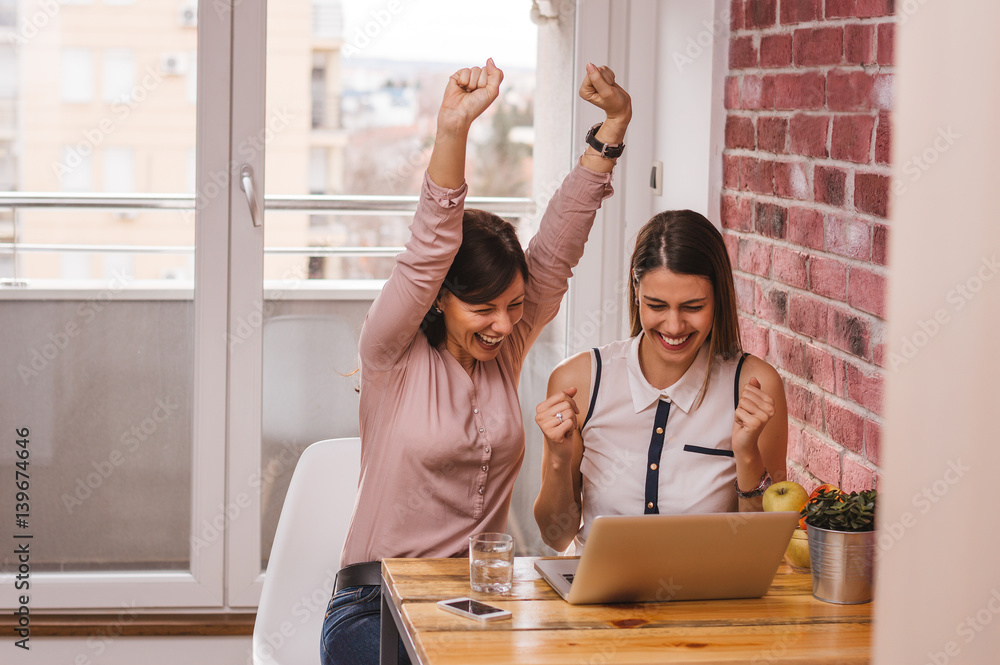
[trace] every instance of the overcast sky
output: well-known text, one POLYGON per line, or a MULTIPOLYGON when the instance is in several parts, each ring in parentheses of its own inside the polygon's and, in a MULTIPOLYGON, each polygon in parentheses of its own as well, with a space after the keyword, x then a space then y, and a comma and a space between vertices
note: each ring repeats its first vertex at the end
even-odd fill
POLYGON ((499 67, 535 67, 537 30, 530 18, 531 0, 348 0, 343 2, 346 46, 356 46, 357 52, 345 48, 345 58, 374 58, 478 64, 492 56, 499 67), (356 27, 366 34, 359 36, 356 27), (392 14, 390 7, 398 10, 392 14))

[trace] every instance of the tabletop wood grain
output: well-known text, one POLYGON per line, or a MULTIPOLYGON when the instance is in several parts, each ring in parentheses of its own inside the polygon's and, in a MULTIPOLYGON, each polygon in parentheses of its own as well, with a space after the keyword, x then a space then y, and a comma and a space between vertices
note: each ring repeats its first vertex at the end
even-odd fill
POLYGON ((514 587, 508 595, 480 594, 469 589, 468 559, 384 559, 383 573, 393 601, 414 640, 415 651, 424 665, 502 664, 551 665, 570 663, 723 663, 763 665, 807 663, 811 665, 858 664, 870 662, 872 604, 835 605, 812 598, 810 575, 794 573, 783 563, 767 595, 757 599, 571 606, 563 601, 533 569, 534 558, 515 559, 514 587), (469 620, 437 609, 437 600, 466 595, 512 611, 512 619, 485 623, 469 620))

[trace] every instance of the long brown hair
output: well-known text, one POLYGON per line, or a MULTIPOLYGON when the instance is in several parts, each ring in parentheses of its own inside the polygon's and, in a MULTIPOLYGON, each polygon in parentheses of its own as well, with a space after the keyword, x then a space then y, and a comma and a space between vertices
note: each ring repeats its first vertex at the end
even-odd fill
MULTIPOLYGON (((491 213, 475 209, 465 209, 463 217, 463 235, 460 247, 452 262, 441 289, 449 291, 459 299, 467 303, 478 304, 486 303, 500 296, 513 282, 516 274, 520 273, 526 284, 529 277, 526 259, 512 224, 491 213)), ((438 346, 445 340, 446 330, 443 314, 432 306, 425 315, 421 327, 431 346, 438 346)))
POLYGON ((714 321, 709 336, 709 364, 698 402, 704 397, 716 357, 729 360, 742 353, 733 275, 730 260, 721 233, 701 214, 688 210, 659 212, 640 230, 632 256, 628 284, 628 298, 630 333, 633 337, 641 331, 637 290, 638 283, 649 271, 664 268, 676 274, 697 275, 710 279, 714 300, 714 321))

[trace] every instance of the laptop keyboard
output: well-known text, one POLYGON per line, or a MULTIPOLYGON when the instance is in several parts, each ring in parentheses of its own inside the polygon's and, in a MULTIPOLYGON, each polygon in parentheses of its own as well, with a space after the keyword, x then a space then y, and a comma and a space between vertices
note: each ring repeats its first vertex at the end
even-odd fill
POLYGON ((562 576, 568 583, 572 584, 576 575, 573 573, 563 573, 562 576))

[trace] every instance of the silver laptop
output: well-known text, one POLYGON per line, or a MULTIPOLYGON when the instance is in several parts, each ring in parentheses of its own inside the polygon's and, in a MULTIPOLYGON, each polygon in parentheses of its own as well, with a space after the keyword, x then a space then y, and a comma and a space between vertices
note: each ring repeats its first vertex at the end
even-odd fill
POLYGON ((684 515, 599 516, 594 520, 581 558, 538 559, 534 567, 569 604, 580 604, 761 597, 768 590, 799 518, 798 512, 758 512, 684 515))

